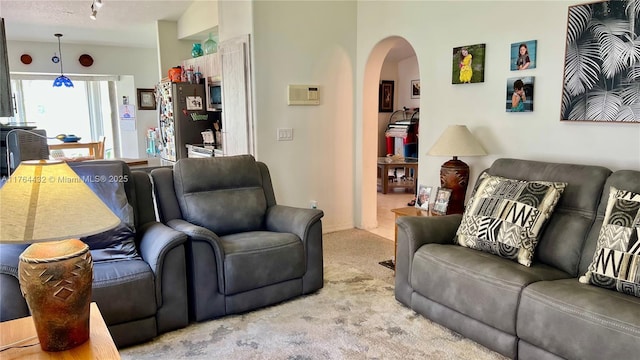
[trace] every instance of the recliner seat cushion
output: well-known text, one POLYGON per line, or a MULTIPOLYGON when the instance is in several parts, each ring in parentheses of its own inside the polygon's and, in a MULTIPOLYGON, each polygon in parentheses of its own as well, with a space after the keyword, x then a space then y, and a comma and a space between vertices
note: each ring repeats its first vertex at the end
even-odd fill
POLYGON ((155 276, 147 263, 141 260, 122 260, 120 261, 110 261, 94 263, 94 275, 92 294, 93 301, 97 301, 98 305, 107 325, 117 324, 154 316, 157 312, 155 290, 155 276))
POLYGON ((518 311, 517 335, 525 341, 562 357, 576 359, 628 359, 636 357, 640 352, 640 298, 591 285, 579 283, 576 278, 551 281, 537 282, 524 289, 518 311))
POLYGON ((225 252, 224 269, 225 295, 232 295, 237 293, 262 287, 301 277, 305 272, 305 256, 302 241, 296 235, 289 233, 281 233, 261 231, 256 231, 224 236, 220 238, 225 252))
POLYGON ((509 334, 515 334, 516 324, 516 314, 521 292, 524 287, 536 281, 557 279, 571 277, 567 274, 544 264, 535 264, 530 267, 524 267, 515 262, 487 253, 459 246, 436 244, 429 244, 421 247, 415 254, 410 274, 411 285, 416 292, 429 299, 509 334))

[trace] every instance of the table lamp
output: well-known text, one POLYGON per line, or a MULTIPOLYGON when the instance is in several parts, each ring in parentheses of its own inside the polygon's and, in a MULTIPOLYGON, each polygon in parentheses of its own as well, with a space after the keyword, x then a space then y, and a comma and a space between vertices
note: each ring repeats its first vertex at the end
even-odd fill
MULTIPOLYGON (((89 314, 93 274, 93 265, 89 247, 77 238, 103 232, 118 225, 120 220, 65 162, 37 160, 22 162, 0 190, 0 244, 18 244, 33 243, 20 255, 18 274, 21 290, 31 312, 41 348, 46 351, 60 351, 70 349, 89 340, 89 314)), ((90 181, 102 181, 102 178, 91 178, 90 181)))
POLYGON ((446 162, 441 166, 440 177, 441 187, 451 189, 452 192, 447 209, 447 214, 460 214, 464 212, 464 202, 469 179, 469 168, 467 164, 460 160, 458 160, 458 156, 481 156, 487 154, 465 125, 450 125, 431 148, 426 155, 441 156, 453 156, 453 159, 446 162))

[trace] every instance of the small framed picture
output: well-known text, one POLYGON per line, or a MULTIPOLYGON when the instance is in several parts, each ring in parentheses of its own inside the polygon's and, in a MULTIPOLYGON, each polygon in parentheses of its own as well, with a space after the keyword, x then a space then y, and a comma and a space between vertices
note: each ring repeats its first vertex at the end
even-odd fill
POLYGON ((457 47, 453 49, 452 66, 452 84, 458 84, 477 83, 484 82, 486 44, 476 44, 465 46, 457 47))
POLYGON ((433 188, 429 186, 427 186, 420 184, 418 188, 418 191, 416 197, 415 207, 419 208, 423 210, 429 210, 429 205, 431 197, 432 190, 433 188))
POLYGON ((393 112, 394 87, 394 81, 388 80, 382 80, 379 89, 379 112, 393 112))
POLYGON ((536 68, 537 40, 531 40, 511 44, 511 57, 510 61, 511 65, 510 70, 523 70, 532 69, 536 68))
POLYGON ((452 191, 451 189, 443 188, 439 188, 437 192, 432 212, 437 215, 446 215, 449 201, 452 191))
POLYGON ((414 99, 419 99, 420 97, 420 80, 411 80, 411 98, 414 99))
POLYGON ((155 93, 155 89, 144 89, 138 88, 137 90, 138 110, 155 110, 156 108, 155 93))
POLYGON ((530 112, 534 110, 534 76, 529 77, 509 78, 506 84, 506 112, 530 112))

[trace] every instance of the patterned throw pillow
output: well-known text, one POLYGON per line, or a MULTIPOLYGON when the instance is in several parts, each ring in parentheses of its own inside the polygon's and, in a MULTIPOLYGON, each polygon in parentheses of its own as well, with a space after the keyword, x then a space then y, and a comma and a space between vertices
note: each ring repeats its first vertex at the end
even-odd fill
POLYGON ((531 265, 538 238, 545 223, 552 213, 567 184, 559 182, 515 180, 491 175, 485 173, 480 176, 476 189, 468 203, 456 235, 456 240, 459 245, 487 252, 516 261, 521 264, 527 266, 531 265))
POLYGON ((593 260, 588 269, 587 273, 578 280, 583 283, 589 283, 639 297, 640 296, 640 195, 629 191, 621 190, 611 187, 604 219, 599 235, 593 260))

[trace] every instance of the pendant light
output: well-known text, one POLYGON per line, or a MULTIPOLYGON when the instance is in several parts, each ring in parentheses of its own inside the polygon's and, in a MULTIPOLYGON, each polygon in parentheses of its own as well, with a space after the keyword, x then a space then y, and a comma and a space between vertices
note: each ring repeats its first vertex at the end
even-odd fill
POLYGON ((64 84, 67 87, 72 87, 74 86, 71 80, 63 74, 62 54, 61 51, 60 39, 63 35, 58 33, 53 35, 58 38, 59 55, 60 71, 61 74, 54 80, 53 85, 55 87, 60 87, 64 84))

